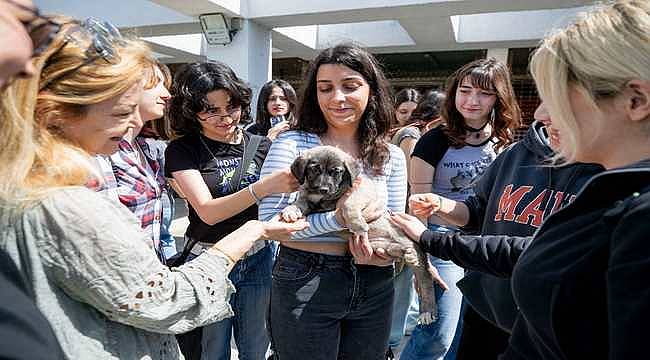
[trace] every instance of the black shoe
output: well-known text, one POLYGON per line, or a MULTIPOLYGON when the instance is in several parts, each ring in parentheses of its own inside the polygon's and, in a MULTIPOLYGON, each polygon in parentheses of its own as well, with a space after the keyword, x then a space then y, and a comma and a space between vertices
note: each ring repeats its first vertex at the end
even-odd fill
POLYGON ((385 359, 388 360, 395 360, 395 356, 393 352, 391 347, 388 347, 387 352, 386 350, 386 355, 385 359))

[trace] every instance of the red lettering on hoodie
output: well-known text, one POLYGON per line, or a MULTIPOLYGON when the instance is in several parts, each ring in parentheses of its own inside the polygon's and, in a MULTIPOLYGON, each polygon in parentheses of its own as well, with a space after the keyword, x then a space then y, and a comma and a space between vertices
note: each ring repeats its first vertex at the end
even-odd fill
POLYGON ((513 184, 510 184, 505 187, 501 196, 499 200, 499 205, 497 211, 495 215, 494 221, 502 221, 502 217, 504 221, 513 221, 515 218, 515 210, 518 204, 522 199, 524 195, 531 191, 534 188, 531 186, 523 186, 519 187, 516 191, 512 192, 513 184))
POLYGON ((530 225, 536 227, 536 228, 540 226, 543 220, 544 216, 544 210, 540 208, 547 192, 546 188, 532 201, 527 205, 520 215, 516 218, 515 222, 522 224, 528 224, 532 216, 532 220, 530 225))

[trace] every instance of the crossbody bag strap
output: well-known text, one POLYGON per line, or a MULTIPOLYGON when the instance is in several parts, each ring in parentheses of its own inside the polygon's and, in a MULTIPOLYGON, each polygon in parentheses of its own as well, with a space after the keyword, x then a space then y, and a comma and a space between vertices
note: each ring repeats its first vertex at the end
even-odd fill
POLYGON ((234 190, 233 193, 239 190, 241 186, 241 180, 245 172, 248 168, 253 159, 256 152, 263 137, 258 135, 251 134, 249 142, 247 144, 244 136, 244 151, 240 165, 236 170, 232 179, 230 188, 234 190))

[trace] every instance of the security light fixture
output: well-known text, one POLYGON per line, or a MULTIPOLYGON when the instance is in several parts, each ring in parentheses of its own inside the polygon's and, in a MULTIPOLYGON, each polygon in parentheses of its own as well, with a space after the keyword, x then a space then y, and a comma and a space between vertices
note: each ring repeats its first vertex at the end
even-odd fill
POLYGON ((234 29, 230 27, 228 22, 223 13, 212 13, 210 14, 203 14, 199 15, 199 20, 206 40, 209 45, 225 45, 231 42, 233 37, 239 29, 238 28, 234 29))

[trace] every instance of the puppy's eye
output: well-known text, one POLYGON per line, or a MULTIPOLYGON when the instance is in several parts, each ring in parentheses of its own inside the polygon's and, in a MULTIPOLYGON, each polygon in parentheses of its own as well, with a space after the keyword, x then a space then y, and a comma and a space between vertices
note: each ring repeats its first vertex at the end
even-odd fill
POLYGON ((344 170, 341 168, 337 168, 339 167, 330 169, 330 174, 333 175, 338 175, 342 174, 344 170))
POLYGON ((313 173, 319 174, 321 172, 321 168, 319 164, 312 164, 309 166, 309 170, 313 173))

